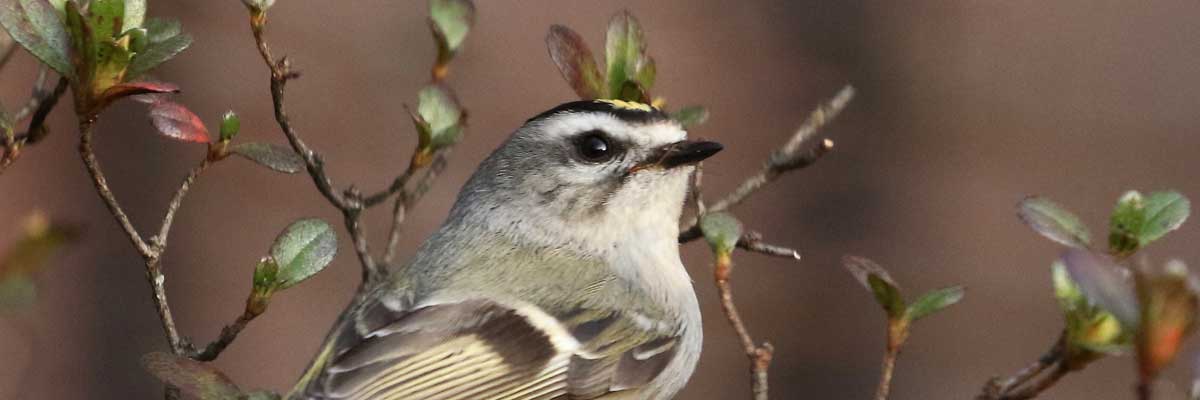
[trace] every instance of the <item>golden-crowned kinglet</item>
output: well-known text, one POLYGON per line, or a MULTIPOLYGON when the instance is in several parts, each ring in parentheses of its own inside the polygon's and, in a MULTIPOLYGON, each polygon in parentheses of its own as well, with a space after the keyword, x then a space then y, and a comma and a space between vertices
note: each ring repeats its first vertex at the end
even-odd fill
POLYGON ((694 164, 722 150, 718 143, 686 140, 686 132, 660 110, 645 104, 608 100, 568 102, 531 118, 480 165, 461 191, 446 221, 412 259, 352 303, 334 326, 313 363, 290 396, 295 399, 419 400, 424 399, 668 399, 680 390, 694 370, 701 348, 701 317, 691 281, 680 260, 677 241, 679 220, 694 164))

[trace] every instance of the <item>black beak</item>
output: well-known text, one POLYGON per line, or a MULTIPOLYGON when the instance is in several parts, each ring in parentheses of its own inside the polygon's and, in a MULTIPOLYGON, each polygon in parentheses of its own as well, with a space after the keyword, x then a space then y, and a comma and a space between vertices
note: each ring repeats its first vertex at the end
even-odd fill
POLYGON ((663 147, 660 154, 654 159, 651 162, 661 168, 668 169, 680 166, 693 165, 715 154, 723 149, 722 145, 718 143, 709 141, 680 141, 663 147))

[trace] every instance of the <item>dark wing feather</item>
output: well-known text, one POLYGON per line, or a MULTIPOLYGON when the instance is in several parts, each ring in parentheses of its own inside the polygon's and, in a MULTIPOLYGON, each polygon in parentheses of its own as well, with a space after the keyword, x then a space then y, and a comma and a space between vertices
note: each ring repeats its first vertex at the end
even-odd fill
POLYGON ((394 310, 378 302, 360 308, 354 319, 345 322, 314 367, 298 397, 310 399, 367 400, 471 400, 600 399, 617 392, 633 392, 653 381, 675 355, 676 335, 646 331, 620 313, 583 311, 563 319, 523 306, 512 307, 485 300, 469 300, 394 310))

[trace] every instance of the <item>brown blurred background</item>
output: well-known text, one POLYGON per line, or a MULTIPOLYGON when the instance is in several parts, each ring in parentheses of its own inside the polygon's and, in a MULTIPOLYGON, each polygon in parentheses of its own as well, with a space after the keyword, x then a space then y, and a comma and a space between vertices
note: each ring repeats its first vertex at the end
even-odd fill
MULTIPOLYGON (((860 95, 824 133, 838 142, 834 152, 811 168, 786 177, 736 211, 741 218, 776 243, 798 246, 806 257, 800 264, 747 253, 739 257, 734 288, 753 334, 778 346, 771 377, 773 399, 866 399, 873 393, 883 341, 882 313, 838 264, 843 253, 865 255, 888 267, 911 293, 961 283, 970 287, 964 303, 919 324, 898 365, 893 399, 968 399, 990 375, 1012 373, 1049 347, 1061 323, 1049 287, 1048 265, 1059 249, 1019 224, 1013 205, 1026 194, 1046 194, 1079 213, 1101 238, 1112 203, 1125 189, 1174 189, 1200 199, 1197 167, 1200 85, 1200 2, 987 1, 975 2, 745 1, 568 2, 480 0, 477 24, 449 79, 471 113, 471 129, 444 177, 410 219, 402 248, 410 252, 442 219, 459 187, 480 159, 526 118, 573 96, 548 59, 542 39, 551 23, 571 25, 599 50, 608 16, 627 6, 642 20, 659 67, 658 93, 675 105, 707 104, 713 117, 692 134, 725 142, 728 149, 706 165, 706 189, 710 199, 731 189, 819 103, 850 82, 860 95)), ((138 366, 139 355, 166 348, 139 260, 93 191, 74 150, 77 140, 68 102, 51 116, 52 133, 0 178, 0 243, 11 243, 19 233, 15 221, 35 209, 87 226, 86 238, 39 277, 41 296, 32 309, 0 317, 0 399, 157 398, 162 387, 138 366)), ((404 166, 414 135, 401 104, 414 102, 434 53, 422 1, 280 1, 272 11, 269 36, 279 54, 289 54, 306 75, 290 86, 290 109, 303 136, 326 156, 336 181, 380 188, 404 166)), ((240 312, 254 262, 286 223, 304 215, 341 221, 302 175, 279 175, 232 159, 204 175, 180 211, 166 260, 167 286, 182 332, 205 343, 240 312)), ((184 88, 181 98, 212 126, 226 108, 243 115, 242 140, 283 142, 271 118, 267 73, 255 51, 238 1, 152 0, 151 15, 180 19, 197 40, 190 49, 155 74, 184 88)), ((340 229, 342 249, 331 268, 278 297, 215 364, 244 386, 285 390, 293 383, 358 282, 358 266, 340 229)), ((201 146, 170 141, 154 135, 141 105, 125 102, 105 114, 98 128, 97 149, 118 195, 143 231, 155 226, 174 186, 203 154, 201 146)), ((715 301, 706 249, 695 243, 684 248, 707 317, 705 353, 684 399, 747 399, 746 363, 715 301)), ((1052 389, 1048 399, 1131 399, 1132 359, 1106 359, 1052 389)), ((1194 222, 1149 250, 1156 261, 1175 256, 1199 264, 1200 227, 1194 222)), ((0 79, 5 105, 25 97, 36 66, 22 53, 0 79)), ((1187 353, 1170 377, 1185 388, 1194 355, 1187 353)), ((378 211, 370 227, 380 241, 386 212, 378 211)))

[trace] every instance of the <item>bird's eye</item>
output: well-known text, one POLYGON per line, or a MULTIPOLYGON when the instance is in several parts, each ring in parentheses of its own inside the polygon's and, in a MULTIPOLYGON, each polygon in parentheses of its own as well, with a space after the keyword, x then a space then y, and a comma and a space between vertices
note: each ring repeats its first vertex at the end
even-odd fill
POLYGON ((580 158, 589 162, 601 162, 612 158, 618 153, 616 144, 611 142, 601 131, 591 131, 579 136, 575 141, 576 150, 580 158))

